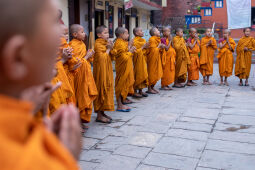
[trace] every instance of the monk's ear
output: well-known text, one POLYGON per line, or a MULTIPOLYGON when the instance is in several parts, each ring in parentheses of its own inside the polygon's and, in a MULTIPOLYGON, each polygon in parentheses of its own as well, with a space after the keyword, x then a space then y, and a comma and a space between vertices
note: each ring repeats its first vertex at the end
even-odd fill
POLYGON ((18 81, 24 79, 28 71, 28 67, 27 69, 24 59, 25 61, 25 47, 26 39, 24 36, 20 35, 16 35, 9 39, 5 44, 2 51, 2 64, 3 71, 6 77, 11 80, 14 81, 18 81))
POLYGON ((101 34, 97 34, 97 37, 101 38, 101 34))
POLYGON ((77 32, 75 32, 71 35, 75 38, 77 37, 77 32))

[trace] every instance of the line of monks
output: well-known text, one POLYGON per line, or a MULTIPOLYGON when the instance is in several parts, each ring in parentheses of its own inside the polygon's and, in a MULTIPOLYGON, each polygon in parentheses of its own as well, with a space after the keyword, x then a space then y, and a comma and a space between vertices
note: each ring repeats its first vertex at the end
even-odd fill
MULTIPOLYGON (((118 27, 115 31, 116 37, 114 44, 109 38, 108 28, 104 26, 100 26, 95 30, 98 37, 96 41, 94 50, 90 49, 87 53, 85 44, 83 42, 85 38, 84 28, 80 25, 71 25, 70 31, 73 38, 67 45, 68 29, 65 28, 65 39, 63 36, 60 53, 60 57, 56 65, 58 72, 57 76, 52 81, 52 83, 62 82, 62 86, 57 90, 53 94, 50 101, 50 109, 49 113, 53 113, 59 108, 61 104, 72 102, 79 108, 82 122, 86 123, 90 122, 93 104, 97 117, 96 122, 111 123, 112 118, 105 114, 105 111, 114 111, 114 85, 115 83, 115 94, 117 102, 117 111, 122 112, 130 112, 131 108, 126 105, 134 102, 126 97, 131 96, 138 98, 148 97, 148 94, 155 94, 160 93, 154 87, 161 78, 161 86, 160 90, 174 90, 170 85, 174 83, 173 87, 180 88, 198 85, 193 81, 199 79, 199 72, 201 72, 203 79, 203 85, 211 85, 209 78, 213 73, 213 66, 215 50, 219 47, 219 52, 217 56, 219 63, 219 72, 221 79, 220 85, 229 85, 227 78, 232 75, 234 62, 233 53, 235 49, 236 45, 235 41, 231 38, 229 30, 224 30, 223 38, 218 41, 218 46, 216 41, 212 36, 212 29, 206 29, 205 36, 200 42, 196 28, 190 28, 190 37, 186 42, 183 37, 183 29, 179 28, 176 31, 176 36, 172 39, 170 27, 164 27, 162 31, 163 37, 160 37, 160 31, 154 26, 150 31, 151 37, 147 43, 142 37, 145 35, 140 27, 134 28, 133 33, 135 38, 129 41, 129 35, 128 30, 122 27, 118 27), (116 77, 114 84, 112 61, 115 60, 116 77), (145 94, 143 89, 149 87, 145 94), (91 63, 93 63, 93 72, 91 69, 91 63)), ((255 50, 255 43, 254 38, 250 37, 250 28, 244 29, 244 36, 239 42, 237 46, 237 60, 235 69, 235 73, 240 79, 240 85, 243 85, 242 79, 246 79, 245 85, 248 86, 248 81, 251 65, 251 59, 252 51, 255 50)), ((83 125, 83 128, 89 128, 83 125)))
MULTIPOLYGON (((177 29, 175 38, 171 37, 171 29, 167 27, 163 28, 163 37, 160 37, 160 31, 154 27, 150 30, 151 37, 148 43, 143 38, 143 32, 141 28, 136 28, 132 31, 135 36, 134 40, 128 41, 129 35, 128 30, 122 27, 118 27, 115 32, 117 38, 114 43, 109 38, 109 32, 105 26, 101 26, 96 29, 96 33, 99 38, 96 40, 94 50, 90 49, 87 51, 84 42, 85 37, 84 28, 80 25, 72 25, 70 29, 73 39, 67 44, 68 30, 64 25, 59 24, 60 17, 56 1, 52 0, 1 0, 0 5, 0 60, 0 152, 2 156, 0 162, 2 169, 14 169, 25 170, 29 169, 46 170, 74 170, 79 169, 77 162, 81 151, 82 141, 81 130, 81 121, 84 129, 88 128, 83 123, 90 122, 93 106, 97 115, 96 122, 111 123, 112 118, 104 113, 107 111, 114 111, 114 90, 117 102, 117 112, 130 112, 131 108, 127 105, 133 102, 126 96, 132 96, 138 98, 146 97, 150 94, 155 94, 159 93, 155 86, 161 79, 161 90, 172 90, 171 84, 177 88, 182 88, 186 85, 191 86, 197 85, 194 81, 199 79, 199 72, 203 75, 203 85, 210 85, 209 77, 213 74, 213 61, 215 50, 219 47, 219 52, 217 56, 219 60, 219 71, 221 78, 221 85, 228 85, 227 78, 232 75, 233 67, 233 54, 236 44, 230 36, 230 31, 225 29, 223 38, 219 40, 218 47, 216 41, 212 36, 212 30, 208 28, 200 43, 196 29, 190 29, 190 37, 186 42, 183 37, 183 29, 177 29), (116 77, 114 82, 112 60, 115 60, 116 77), (43 122, 35 119, 35 115, 43 119, 43 122), (144 94, 143 89, 148 87, 148 90, 144 94), (61 37, 61 45, 58 44, 61 37), (93 63, 93 71, 90 64, 93 63)), ((251 64, 252 53, 255 49, 255 43, 254 38, 250 37, 250 29, 246 28, 236 48, 237 58, 234 74, 240 78, 240 86, 244 85, 242 80, 246 79, 245 83, 247 87, 251 64)))

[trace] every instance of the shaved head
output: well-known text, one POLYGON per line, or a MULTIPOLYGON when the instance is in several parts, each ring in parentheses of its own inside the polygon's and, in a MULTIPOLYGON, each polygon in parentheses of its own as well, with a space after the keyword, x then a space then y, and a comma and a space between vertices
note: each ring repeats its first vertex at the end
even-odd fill
POLYGON ((101 34, 107 27, 105 25, 101 25, 102 26, 98 26, 96 29, 96 34, 101 34))
POLYGON ((73 24, 72 26, 71 24, 70 31, 71 34, 76 33, 81 29, 84 27, 78 24, 73 24))
POLYGON ((156 31, 157 31, 157 28, 156 27, 152 27, 150 30, 150 32, 149 32, 151 36, 154 36, 156 31))
POLYGON ((176 31, 176 33, 183 31, 183 29, 181 28, 177 28, 176 31))
POLYGON ((137 36, 137 32, 143 28, 137 27, 133 29, 133 33, 136 37, 137 36))
POLYGON ((194 27, 190 28, 190 32, 196 32, 197 31, 196 28, 192 28, 194 27))
POLYGON ((206 31, 210 31, 211 32, 212 31, 211 28, 207 28, 206 31))
POLYGON ((226 29, 225 28, 224 33, 226 33, 230 35, 231 33, 232 32, 228 29, 226 29))
POLYGON ((1 0, 0 3, 0 23, 1 27, 0 34, 0 50, 2 49, 5 42, 11 37, 15 34, 27 35, 31 35, 34 31, 37 25, 37 22, 39 14, 48 1, 49 0, 1 0))
POLYGON ((116 37, 119 37, 120 35, 125 33, 126 29, 127 28, 122 27, 118 27, 115 29, 115 33, 116 37))
POLYGON ((163 32, 168 31, 169 30, 170 32, 171 28, 170 26, 165 26, 167 27, 163 27, 163 32))

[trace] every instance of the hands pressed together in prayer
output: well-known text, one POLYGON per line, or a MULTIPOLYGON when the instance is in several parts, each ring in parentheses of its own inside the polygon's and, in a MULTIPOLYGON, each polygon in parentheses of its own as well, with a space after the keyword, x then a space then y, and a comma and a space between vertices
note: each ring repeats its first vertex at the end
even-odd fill
POLYGON ((38 86, 32 87, 24 91, 21 96, 22 99, 34 103, 34 108, 33 112, 34 114, 43 109, 44 115, 44 121, 45 125, 51 132, 55 133, 61 142, 70 152, 74 157, 78 160, 81 149, 82 143, 80 120, 79 116, 79 112, 77 108, 72 105, 64 105, 55 112, 50 118, 46 117, 46 113, 51 95, 63 84, 59 81, 55 86, 50 83, 46 83, 38 86))

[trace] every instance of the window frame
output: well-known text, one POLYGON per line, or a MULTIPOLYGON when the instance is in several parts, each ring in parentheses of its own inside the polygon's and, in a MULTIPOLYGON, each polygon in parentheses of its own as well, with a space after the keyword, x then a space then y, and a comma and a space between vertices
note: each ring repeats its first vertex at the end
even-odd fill
POLYGON ((215 8, 223 8, 224 6, 224 1, 222 0, 215 0, 215 8), (221 7, 217 7, 217 2, 221 2, 222 4, 222 6, 221 7))
POLYGON ((212 8, 204 8, 204 16, 212 16, 212 8), (208 15, 206 14, 206 10, 210 10, 211 11, 210 15, 208 15))

